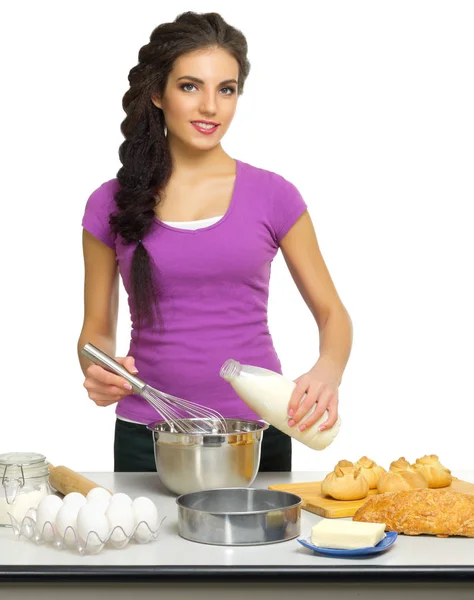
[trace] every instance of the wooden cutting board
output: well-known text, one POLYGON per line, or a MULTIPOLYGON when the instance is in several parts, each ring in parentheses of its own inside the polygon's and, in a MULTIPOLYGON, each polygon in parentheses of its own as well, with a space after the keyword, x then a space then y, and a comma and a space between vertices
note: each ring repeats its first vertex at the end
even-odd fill
MULTIPOLYGON (((347 501, 336 500, 323 495, 321 492, 321 482, 309 482, 305 483, 283 484, 271 485, 268 489, 289 492, 299 495, 303 500, 302 508, 325 518, 334 518, 351 517, 367 500, 372 495, 376 494, 377 490, 369 490, 369 495, 365 498, 359 500, 347 501)), ((469 494, 474 494, 474 484, 453 477, 452 484, 448 487, 441 489, 449 489, 469 494)))

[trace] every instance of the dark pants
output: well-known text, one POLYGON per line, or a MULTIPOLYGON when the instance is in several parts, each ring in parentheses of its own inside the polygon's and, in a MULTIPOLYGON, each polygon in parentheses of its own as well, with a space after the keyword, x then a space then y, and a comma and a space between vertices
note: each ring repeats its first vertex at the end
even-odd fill
MULTIPOLYGON (((136 424, 116 419, 114 449, 114 472, 145 472, 156 471, 152 433, 145 425, 136 424)), ((291 471, 291 457, 292 453, 291 438, 274 427, 270 426, 263 434, 259 471, 265 472, 276 471, 291 471)))

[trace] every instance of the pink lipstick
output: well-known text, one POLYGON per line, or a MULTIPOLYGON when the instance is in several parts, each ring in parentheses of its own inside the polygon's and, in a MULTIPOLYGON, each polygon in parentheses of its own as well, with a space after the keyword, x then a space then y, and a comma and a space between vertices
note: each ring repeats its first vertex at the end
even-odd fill
POLYGON ((219 124, 212 121, 201 120, 197 121, 192 121, 191 123, 196 130, 205 135, 209 135, 215 132, 219 126, 219 124))

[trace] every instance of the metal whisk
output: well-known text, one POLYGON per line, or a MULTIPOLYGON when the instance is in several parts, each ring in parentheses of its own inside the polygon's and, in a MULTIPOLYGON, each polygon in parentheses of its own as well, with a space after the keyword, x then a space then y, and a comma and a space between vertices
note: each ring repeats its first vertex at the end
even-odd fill
POLYGON ((196 433, 227 433, 227 427, 225 419, 219 412, 192 402, 178 398, 155 389, 137 377, 129 373, 125 368, 112 358, 88 342, 81 351, 83 355, 96 364, 125 378, 130 384, 134 392, 142 396, 163 418, 169 426, 172 432, 189 434, 196 433))

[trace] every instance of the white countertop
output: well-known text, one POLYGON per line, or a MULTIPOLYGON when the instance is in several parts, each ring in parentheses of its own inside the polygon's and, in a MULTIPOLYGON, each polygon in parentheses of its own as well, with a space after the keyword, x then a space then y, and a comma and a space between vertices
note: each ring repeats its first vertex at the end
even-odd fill
MULTIPOLYGON (((148 496, 155 501, 162 516, 166 516, 158 539, 144 545, 131 542, 123 549, 104 548, 98 555, 80 555, 76 550, 58 549, 46 544, 38 545, 24 538, 16 539, 11 528, 0 528, 0 569, 4 575, 9 569, 16 572, 20 566, 53 567, 68 566, 79 569, 83 567, 152 567, 156 570, 170 571, 166 568, 191 567, 198 570, 207 566, 213 569, 252 566, 264 569, 294 569, 337 570, 347 567, 351 570, 377 567, 380 572, 393 570, 442 569, 449 573, 452 567, 474 571, 474 539, 464 538, 438 538, 431 536, 418 536, 412 537, 400 535, 393 546, 381 554, 357 559, 329 558, 315 554, 301 546, 295 539, 275 544, 241 547, 216 546, 194 543, 181 538, 177 532, 177 514, 176 497, 166 490, 155 473, 83 473, 86 477, 115 492, 125 492, 133 498, 141 495, 148 496)), ((323 480, 325 473, 310 472, 259 474, 252 487, 266 488, 270 484, 315 481, 323 480)), ((301 510, 301 537, 309 537, 312 526, 320 520, 320 516, 301 510)), ((452 474, 464 480, 474 481, 474 472, 456 472, 452 474)))

